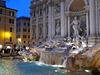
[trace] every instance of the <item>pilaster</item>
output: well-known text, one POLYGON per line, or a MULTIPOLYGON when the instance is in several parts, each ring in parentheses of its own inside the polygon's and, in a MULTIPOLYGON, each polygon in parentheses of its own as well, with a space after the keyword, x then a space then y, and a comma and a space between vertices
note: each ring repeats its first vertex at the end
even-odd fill
POLYGON ((90 0, 90 36, 88 38, 88 43, 91 47, 92 46, 95 44, 96 44, 96 12, 95 8, 96 10, 95 4, 95 0, 90 0))
POLYGON ((65 35, 65 28, 64 30, 65 24, 65 20, 64 7, 64 0, 61 0, 61 36, 64 37, 65 35))
POLYGON ((68 37, 70 37, 70 11, 67 12, 67 13, 68 25, 68 37))
POLYGON ((45 26, 46 28, 46 7, 44 3, 43 8, 43 39, 45 39, 46 35, 45 28, 46 30, 45 26))
POLYGON ((52 17, 53 17, 52 13, 53 11, 52 10, 53 2, 49 2, 48 4, 49 8, 49 12, 48 15, 49 13, 48 20, 48 38, 51 39, 52 37, 52 17))
POLYGON ((95 8, 95 0, 90 0, 90 37, 95 37, 96 35, 96 18, 95 15, 96 17, 95 8))

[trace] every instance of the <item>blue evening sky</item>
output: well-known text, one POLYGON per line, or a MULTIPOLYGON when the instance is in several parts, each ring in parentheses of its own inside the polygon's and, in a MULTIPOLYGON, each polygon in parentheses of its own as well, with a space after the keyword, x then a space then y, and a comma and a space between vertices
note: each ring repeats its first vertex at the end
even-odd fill
POLYGON ((6 2, 6 7, 13 9, 14 9, 18 10, 17 15, 17 17, 26 16, 26 17, 30 17, 30 9, 29 8, 31 4, 29 3, 33 0, 5 0, 6 2))

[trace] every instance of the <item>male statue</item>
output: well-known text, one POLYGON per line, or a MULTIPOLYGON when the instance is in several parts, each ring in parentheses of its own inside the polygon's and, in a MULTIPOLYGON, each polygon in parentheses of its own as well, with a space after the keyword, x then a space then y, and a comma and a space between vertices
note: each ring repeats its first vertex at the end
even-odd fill
POLYGON ((74 19, 72 23, 71 24, 74 31, 73 37, 74 36, 75 37, 79 35, 79 31, 81 31, 82 30, 79 25, 80 25, 80 23, 77 19, 77 17, 74 17, 74 19))

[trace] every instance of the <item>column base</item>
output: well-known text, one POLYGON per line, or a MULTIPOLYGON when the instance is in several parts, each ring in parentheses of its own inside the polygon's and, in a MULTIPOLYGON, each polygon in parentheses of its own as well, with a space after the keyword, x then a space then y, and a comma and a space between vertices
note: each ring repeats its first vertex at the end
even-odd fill
POLYGON ((55 35, 54 39, 59 39, 63 37, 60 35, 55 35))
POLYGON ((98 44, 96 43, 100 43, 100 37, 88 37, 88 47, 93 47, 91 46, 98 44))

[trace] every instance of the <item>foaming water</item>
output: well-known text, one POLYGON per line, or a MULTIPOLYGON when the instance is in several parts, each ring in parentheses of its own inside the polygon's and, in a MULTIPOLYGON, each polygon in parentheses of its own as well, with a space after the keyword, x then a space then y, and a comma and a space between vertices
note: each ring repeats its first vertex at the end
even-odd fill
POLYGON ((38 65, 42 65, 55 67, 66 67, 62 65, 55 65, 45 64, 41 62, 34 62, 38 65))
POLYGON ((41 63, 42 62, 32 62, 28 61, 30 62, 26 62, 15 60, 0 60, 0 75, 83 75, 81 74, 71 74, 67 73, 63 70, 64 71, 58 70, 58 67, 60 67, 60 65, 53 65, 53 66, 41 63))

